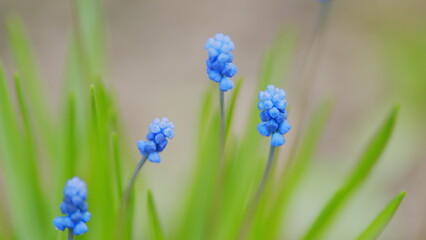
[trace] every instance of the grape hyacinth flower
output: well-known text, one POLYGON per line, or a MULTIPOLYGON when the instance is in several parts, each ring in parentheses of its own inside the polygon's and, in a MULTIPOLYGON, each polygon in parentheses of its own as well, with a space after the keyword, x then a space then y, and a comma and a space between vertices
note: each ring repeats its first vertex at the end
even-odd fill
POLYGON ((287 133, 291 128, 287 120, 287 109, 286 111, 287 102, 285 99, 286 95, 284 90, 277 88, 273 85, 269 85, 266 90, 259 93, 259 98, 258 109, 261 110, 260 117, 262 121, 257 128, 260 134, 264 136, 271 136, 271 145, 275 147, 282 146, 285 142, 285 138, 282 136, 287 133))
POLYGON ((233 59, 233 54, 232 52, 235 48, 234 44, 230 37, 221 33, 219 33, 214 36, 208 39, 205 44, 205 48, 208 52, 208 59, 206 60, 207 70, 208 77, 213 81, 219 83, 219 97, 220 113, 221 147, 220 151, 223 152, 224 147, 225 143, 225 127, 224 92, 225 92, 233 88, 234 84, 231 78, 236 74, 238 70, 236 66, 232 63, 233 59))
POLYGON ((148 140, 141 140, 137 142, 137 146, 139 150, 143 157, 139 162, 126 188, 121 208, 122 208, 122 214, 127 207, 127 203, 129 199, 131 189, 134 184, 137 175, 140 170, 146 161, 148 160, 154 163, 160 163, 161 159, 159 153, 164 150, 168 143, 168 139, 172 139, 174 136, 174 124, 167 119, 169 118, 164 118, 160 119, 156 118, 149 126, 149 131, 145 138, 148 140))
POLYGON ((257 128, 260 134, 264 136, 271 136, 269 156, 266 165, 263 176, 253 201, 252 206, 255 206, 258 202, 263 192, 264 188, 269 176, 274 158, 276 147, 283 145, 285 142, 284 134, 288 132, 291 128, 287 120, 287 102, 285 99, 286 95, 284 90, 277 88, 272 85, 268 85, 265 91, 260 91, 258 96, 259 98, 258 109, 261 110, 260 117, 262 121, 257 128))
POLYGON ((205 44, 205 48, 207 49, 209 57, 206 61, 207 69, 207 73, 210 79, 214 81, 219 83, 219 87, 221 91, 227 91, 233 88, 233 83, 230 78, 236 74, 238 70, 236 66, 232 63, 233 59, 233 54, 231 53, 235 48, 234 44, 230 37, 225 35, 221 33, 217 33, 214 37, 209 38, 205 44))
POLYGON ((146 137, 148 141, 144 140, 141 140, 136 143, 138 147, 140 152, 143 156, 148 158, 148 160, 154 163, 160 163, 161 159, 159 153, 164 150, 168 143, 167 139, 172 139, 174 136, 174 124, 166 118, 162 118, 161 122, 159 118, 157 118, 149 125, 149 131, 146 137))
POLYGON ((88 211, 88 205, 86 201, 87 197, 87 188, 85 182, 78 178, 79 177, 75 177, 69 180, 68 180, 63 191, 64 195, 63 201, 60 206, 61 212, 68 216, 61 216, 54 219, 53 223, 55 227, 59 230, 64 231, 67 227, 69 230, 68 239, 71 240, 73 239, 74 235, 81 235, 87 232, 88 228, 86 224, 90 219, 91 215, 88 211))

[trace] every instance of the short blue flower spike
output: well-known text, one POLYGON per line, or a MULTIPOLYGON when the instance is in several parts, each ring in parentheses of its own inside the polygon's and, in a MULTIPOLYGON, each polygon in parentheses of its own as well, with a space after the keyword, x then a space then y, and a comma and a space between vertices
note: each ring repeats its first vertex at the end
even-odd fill
POLYGON ((87 232, 88 228, 86 224, 90 219, 91 215, 88 211, 88 205, 86 201, 87 197, 87 188, 85 182, 78 178, 79 177, 75 177, 67 181, 66 185, 63 191, 64 195, 63 201, 60 207, 61 212, 68 216, 61 216, 54 219, 53 223, 55 227, 59 230, 63 231, 68 228, 72 231, 74 235, 81 235, 87 232))
POLYGON ((238 70, 236 66, 232 63, 233 59, 233 54, 231 53, 235 48, 234 44, 230 37, 225 35, 221 33, 217 33, 214 37, 208 39, 205 45, 205 49, 207 49, 209 57, 206 61, 207 69, 207 73, 210 79, 214 81, 219 83, 220 90, 224 92, 232 89, 234 84, 230 78, 236 74, 238 70))
POLYGON ((137 145, 141 154, 147 157, 150 162, 156 163, 160 163, 161 159, 159 153, 164 150, 168 143, 168 139, 172 139, 174 136, 174 124, 166 118, 162 118, 162 120, 156 118, 150 125, 148 134, 145 136, 148 141, 144 140, 137 141, 137 145))
POLYGON ((277 88, 273 85, 269 85, 266 90, 259 93, 259 98, 258 109, 261 110, 260 117, 262 121, 257 128, 259 133, 264 136, 271 136, 271 145, 275 147, 283 145, 285 142, 285 138, 282 136, 287 133, 291 128, 287 120, 287 102, 285 99, 286 95, 284 90, 277 88))

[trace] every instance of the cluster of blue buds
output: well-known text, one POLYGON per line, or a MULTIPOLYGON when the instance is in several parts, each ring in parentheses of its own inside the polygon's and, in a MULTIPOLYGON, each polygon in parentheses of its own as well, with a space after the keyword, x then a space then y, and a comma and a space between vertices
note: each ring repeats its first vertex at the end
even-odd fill
POLYGON ((262 121, 257 128, 260 134, 266 136, 272 135, 271 140, 271 145, 275 147, 283 145, 285 143, 285 139, 283 135, 288 132, 291 128, 287 120, 287 109, 286 111, 287 102, 285 99, 286 95, 284 90, 277 88, 273 85, 269 85, 265 91, 259 91, 259 98, 258 109, 261 110, 260 116, 262 121))
POLYGON ((231 53, 235 48, 234 44, 229 36, 223 34, 219 33, 213 37, 208 39, 205 45, 205 47, 208 51, 209 58, 206 61, 208 77, 215 82, 219 82, 219 86, 221 91, 227 91, 233 88, 234 83, 230 78, 236 74, 238 70, 236 66, 232 63, 233 59, 233 54, 231 53))
POLYGON ((66 185, 63 191, 64 195, 63 201, 60 206, 61 212, 67 216, 56 217, 53 222, 54 226, 59 230, 63 231, 68 228, 73 231, 74 235, 80 235, 85 233, 89 230, 86 224, 90 219, 91 215, 88 211, 88 205, 86 201, 87 197, 87 189, 86 184, 82 180, 77 177, 75 177, 67 181, 66 185))
POLYGON ((167 138, 172 139, 174 136, 174 124, 166 118, 162 118, 162 120, 156 118, 150 125, 148 134, 145 136, 148 141, 144 140, 137 141, 137 145, 141 154, 147 157, 150 162, 159 163, 161 160, 159 153, 164 150, 168 143, 167 138))

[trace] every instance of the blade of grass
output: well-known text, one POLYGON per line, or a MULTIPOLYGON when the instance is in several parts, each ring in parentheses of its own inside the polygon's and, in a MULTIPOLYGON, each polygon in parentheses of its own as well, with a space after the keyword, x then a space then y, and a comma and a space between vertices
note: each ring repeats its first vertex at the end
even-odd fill
POLYGON ((107 151, 109 139, 109 130, 105 128, 107 120, 104 117, 105 106, 102 105, 102 101, 99 101, 97 91, 93 84, 90 88, 91 124, 89 135, 90 140, 90 160, 88 169, 90 170, 90 174, 88 183, 88 187, 92 189, 96 189, 96 191, 88 200, 93 203, 91 208, 92 215, 100 217, 98 221, 92 223, 92 227, 90 233, 97 238, 106 239, 113 239, 114 221, 113 221, 115 213, 113 191, 109 191, 115 178, 112 168, 113 163, 111 158, 107 151))
MULTIPOLYGON (((28 168, 31 169, 31 178, 33 179, 32 186, 37 194, 37 196, 33 196, 39 201, 39 207, 46 210, 44 212, 51 210, 48 203, 48 199, 45 199, 43 195, 43 190, 41 180, 39 175, 40 171, 37 153, 36 138, 34 137, 33 128, 30 122, 32 119, 30 115, 29 109, 28 102, 24 95, 20 78, 17 72, 14 76, 16 94, 18 105, 20 112, 25 134, 25 138, 21 141, 25 141, 26 151, 26 156, 27 160, 26 163, 28 168)), ((42 219, 46 217, 44 213, 41 217, 42 219)), ((53 215, 51 211, 49 215, 53 215)))
POLYGON ((395 196, 381 212, 360 235, 357 239, 358 240, 373 240, 377 239, 382 232, 390 221, 394 215, 398 208, 400 204, 404 198, 406 194, 405 192, 400 192, 399 194, 395 196))
POLYGON ((148 215, 149 229, 151 232, 151 238, 149 239, 158 240, 163 240, 165 239, 164 235, 159 218, 156 207, 151 190, 149 190, 147 196, 147 209, 148 215))
MULTIPOLYGON (((22 77, 21 78, 23 83, 22 87, 22 91, 31 105, 28 110, 32 115, 35 120, 31 121, 35 124, 34 134, 40 135, 43 142, 42 143, 48 146, 54 146, 57 141, 54 141, 52 130, 53 131, 51 119, 47 102, 44 97, 46 95, 42 87, 43 85, 37 67, 36 61, 22 21, 16 14, 7 19, 7 24, 8 36, 11 47, 15 65, 22 77)), ((52 152, 59 148, 52 147, 47 148, 52 157, 58 156, 58 152, 52 152)))
POLYGON ((384 123, 375 134, 373 138, 361 157, 357 165, 342 186, 334 195, 325 206, 319 215, 309 229, 303 239, 309 240, 316 239, 321 239, 332 223, 335 217, 350 197, 361 185, 365 180, 379 159, 387 144, 393 131, 398 112, 399 107, 395 106, 390 114, 384 123))
POLYGON ((40 79, 40 75, 38 71, 36 61, 21 19, 17 15, 13 15, 8 19, 7 23, 8 35, 15 63, 24 80, 26 85, 28 85, 28 93, 29 97, 33 102, 35 108, 37 108, 36 111, 41 118, 42 114, 47 114, 45 107, 45 101, 42 96, 44 96, 40 79))
POLYGON ((1 159, 3 173, 5 182, 6 194, 8 200, 12 224, 18 238, 23 239, 32 239, 39 240, 44 239, 45 224, 46 218, 41 208, 42 206, 40 197, 39 186, 34 187, 34 169, 28 167, 28 161, 25 149, 25 141, 22 141, 25 137, 19 129, 17 118, 13 106, 2 64, 0 63, 0 133, 0 145, 3 155, 1 159), (26 201, 31 198, 33 201, 26 201))
POLYGON ((115 165, 114 166, 116 178, 117 180, 115 184, 117 185, 117 194, 119 197, 120 200, 122 197, 123 192, 122 177, 121 168, 120 155, 120 151, 118 141, 118 137, 116 132, 113 132, 111 135, 113 156, 115 165))
POLYGON ((77 133, 77 118, 76 101, 74 93, 70 93, 68 98, 64 121, 64 133, 65 138, 64 143, 64 160, 63 169, 62 173, 60 177, 63 179, 61 182, 62 183, 76 174, 76 169, 78 162, 78 156, 80 149, 78 146, 77 133))
POLYGON ((201 108, 201 114, 199 124, 200 131, 197 151, 193 181, 188 194, 188 198, 183 209, 182 215, 175 239, 201 239, 205 235, 206 231, 210 226, 206 225, 209 221, 208 217, 211 211, 210 207, 212 203, 215 182, 219 165, 219 122, 219 118, 218 111, 214 110, 213 100, 216 87, 213 90, 209 89, 206 93, 201 108))

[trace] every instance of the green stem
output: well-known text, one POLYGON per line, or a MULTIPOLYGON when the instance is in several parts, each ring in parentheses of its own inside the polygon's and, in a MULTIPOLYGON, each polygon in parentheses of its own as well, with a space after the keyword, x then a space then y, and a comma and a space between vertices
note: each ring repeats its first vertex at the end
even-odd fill
POLYGON ((264 190, 265 186, 267 182, 271 171, 271 167, 274 159, 275 152, 276 146, 275 148, 272 144, 270 147, 269 154, 267 162, 262 179, 260 184, 257 190, 254 203, 257 204, 264 190))
POLYGON ((148 157, 148 155, 144 155, 143 157, 138 164, 127 186, 125 192, 123 200, 122 205, 124 208, 126 206, 130 195, 130 192, 133 186, 137 175, 142 167, 146 161, 148 157))
POLYGON ((67 240, 74 240, 74 234, 72 229, 68 229, 68 236, 67 240))
POLYGON ((238 239, 242 240, 247 239, 247 235, 249 231, 251 223, 256 211, 256 206, 257 206, 264 191, 267 181, 268 181, 273 163, 275 152, 276 147, 275 147, 271 145, 270 147, 268 159, 266 165, 262 179, 254 197, 251 203, 250 203, 246 218, 244 223, 241 229, 238 239))
POLYGON ((124 225, 125 217, 127 213, 127 208, 130 197, 130 193, 133 186, 138 173, 148 158, 148 155, 144 155, 140 161, 139 162, 126 188, 121 204, 119 212, 117 217, 118 223, 115 234, 115 235, 118 240, 118 237, 122 237, 123 233, 123 229, 124 225))
POLYGON ((225 143, 225 117, 224 100, 224 93, 223 91, 219 89, 219 93, 220 111, 220 129, 221 127, 220 137, 221 143, 220 141, 221 147, 221 152, 222 154, 224 149, 225 143))

